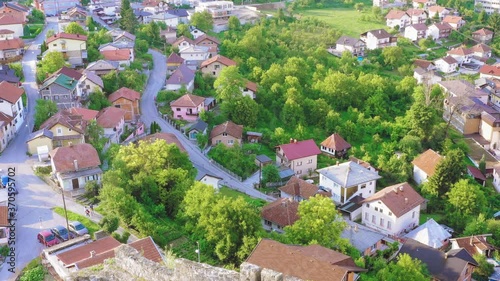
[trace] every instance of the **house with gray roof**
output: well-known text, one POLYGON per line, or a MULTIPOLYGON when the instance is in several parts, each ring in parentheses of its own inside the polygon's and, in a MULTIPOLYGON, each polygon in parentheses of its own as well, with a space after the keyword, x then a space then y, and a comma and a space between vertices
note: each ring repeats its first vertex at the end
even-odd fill
POLYGON ((54 75, 45 80, 40 88, 40 94, 42 99, 54 101, 60 109, 75 107, 82 107, 76 91, 78 80, 74 79, 76 78, 69 77, 64 74, 60 73, 61 74, 54 75))
POLYGON ((200 119, 197 120, 197 121, 187 128, 186 133, 187 134, 189 139, 192 140, 196 140, 198 134, 206 135, 207 131, 208 125, 207 123, 200 119))
POLYGON ((194 84, 195 72, 188 67, 184 64, 181 64, 172 74, 166 81, 166 90, 175 91, 185 87, 188 92, 192 92, 194 88, 194 84))
POLYGON ((415 240, 430 247, 437 249, 442 249, 447 247, 449 243, 449 239, 451 238, 451 234, 447 231, 431 217, 428 221, 413 230, 404 236, 404 238, 410 238, 415 240))
POLYGON ((114 70, 118 72, 119 66, 118 62, 109 61, 103 60, 99 60, 91 63, 87 66, 86 71, 90 71, 95 73, 96 75, 101 76, 105 75, 114 70))
POLYGON ((364 52, 366 47, 365 43, 359 39, 347 36, 341 36, 336 42, 336 51, 340 53, 346 51, 350 52, 353 56, 364 56, 364 52))
POLYGON ((394 240, 379 232, 373 230, 362 225, 346 219, 347 227, 342 231, 341 236, 343 238, 349 240, 350 244, 354 247, 360 252, 361 256, 370 256, 375 254, 379 250, 383 250, 387 248, 387 245, 394 242, 394 240))
POLYGON ((376 181, 382 177, 378 173, 378 172, 370 170, 355 162, 349 161, 344 163, 331 166, 317 170, 320 175, 319 186, 331 192, 333 201, 337 204, 343 204, 349 201, 353 196, 360 195, 365 198, 366 198, 374 194, 376 189, 376 181))

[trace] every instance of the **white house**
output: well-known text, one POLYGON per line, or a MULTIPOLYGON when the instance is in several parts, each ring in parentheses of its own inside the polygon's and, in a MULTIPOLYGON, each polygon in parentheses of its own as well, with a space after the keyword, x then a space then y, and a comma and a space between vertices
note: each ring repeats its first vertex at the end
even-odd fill
POLYGON ((399 27, 399 29, 403 29, 404 28, 409 24, 410 24, 410 18, 408 14, 404 11, 394 9, 389 11, 389 12, 386 16, 386 24, 387 26, 392 28, 399 27))
POLYGON ((77 87, 77 96, 81 98, 87 98, 90 93, 98 91, 102 91, 104 86, 103 84, 103 80, 96 74, 94 72, 85 70, 83 73, 82 77, 79 79, 77 87))
POLYGON ((208 174, 202 174, 197 177, 197 181, 213 187, 214 189, 218 191, 220 187, 220 186, 219 182, 223 179, 220 177, 208 174))
POLYGON ((437 14, 439 18, 440 22, 441 21, 445 18, 444 17, 450 14, 450 11, 444 7, 436 5, 428 8, 428 14, 430 19, 433 19, 436 15, 437 14))
POLYGON ((421 184, 427 181, 427 179, 433 175, 435 171, 436 167, 443 157, 431 149, 429 149, 418 156, 412 161, 413 166, 413 179, 417 184, 421 184))
POLYGON ((382 233, 398 237, 404 235, 405 231, 409 231, 419 225, 420 207, 426 200, 412 188, 407 182, 386 187, 363 201, 362 212, 362 223, 369 227, 377 230, 382 233))
POLYGON ((361 33, 360 39, 364 42, 365 42, 367 49, 371 50, 381 48, 393 46, 397 46, 397 37, 392 36, 392 35, 385 30, 383 29, 377 29, 379 30, 374 30, 366 32, 362 34, 361 33))
POLYGON ((179 17, 178 17, 175 15, 170 14, 166 12, 160 12, 162 13, 155 14, 151 16, 150 15, 150 20, 156 22, 163 22, 168 26, 173 27, 177 27, 177 26, 179 23, 179 17))
POLYGON ((442 22, 444 23, 436 23, 428 27, 427 37, 428 36, 432 37, 433 40, 439 40, 443 38, 449 38, 447 37, 451 34, 452 28, 451 24, 446 23, 442 22))
POLYGON ((98 125, 104 129, 104 134, 106 138, 108 138, 110 143, 120 143, 120 137, 123 132, 125 122, 124 120, 126 112, 125 110, 112 106, 110 106, 101 110, 97 116, 96 121, 98 125))
POLYGON ((445 56, 447 57, 441 58, 439 59, 434 62, 435 65, 438 70, 444 73, 451 73, 456 71, 458 67, 458 63, 457 60, 450 56, 445 56))
POLYGON ((193 71, 184 64, 183 64, 178 67, 166 81, 166 90, 173 91, 179 90, 184 86, 189 93, 194 89, 194 84, 195 72, 193 71))
POLYGON ((360 195, 366 198, 374 194, 376 189, 376 181, 381 178, 376 171, 372 171, 355 162, 349 161, 344 163, 317 170, 320 175, 319 180, 320 188, 330 192, 332 195, 332 199, 338 204, 343 204, 349 201, 353 196, 360 195))
POLYGON ((470 63, 471 60, 473 56, 473 54, 472 50, 469 49, 464 47, 457 47, 459 48, 455 48, 447 52, 447 55, 453 57, 457 62, 460 67, 463 63, 470 63))
POLYGON ((427 27, 424 23, 421 23, 417 24, 409 25, 409 26, 405 28, 404 35, 404 37, 409 39, 413 41, 417 41, 421 39, 423 39, 427 37, 427 27))
POLYGON ((25 118, 24 113, 24 107, 22 101, 22 96, 25 90, 5 81, 0 82, 0 112, 5 114, 12 118, 12 123, 15 127, 15 131, 18 132, 25 118))
POLYGON ((206 34, 206 33, 193 26, 190 26, 190 32, 194 39, 196 39, 201 36, 206 34))
POLYGON ((364 42, 357 38, 354 38, 346 36, 342 36, 337 40, 336 45, 336 50, 341 53, 345 51, 348 51, 354 55, 352 56, 362 56, 364 55, 364 51, 366 46, 364 42))
POLYGON ((496 191, 500 193, 500 165, 495 165, 493 169, 493 186, 495 187, 496 191))
POLYGON ((451 234, 444 228, 433 219, 431 218, 423 224, 413 230, 404 237, 406 238, 410 238, 415 240, 421 243, 436 249, 440 249, 444 248, 449 245, 451 234))
POLYGON ((14 32, 14 38, 16 38, 20 37, 24 35, 24 21, 22 17, 17 17, 11 14, 6 13, 8 14, 2 14, 2 16, 0 16, 0 29, 5 30, 9 30, 14 32))
POLYGON ((427 14, 424 10, 420 9, 411 8, 406 11, 406 12, 410 18, 410 24, 421 24, 425 23, 427 18, 427 14))
POLYGON ((211 48, 204 46, 190 46, 179 50, 179 53, 182 58, 187 61, 196 61, 200 62, 204 61, 208 59, 210 54, 209 49, 211 48))

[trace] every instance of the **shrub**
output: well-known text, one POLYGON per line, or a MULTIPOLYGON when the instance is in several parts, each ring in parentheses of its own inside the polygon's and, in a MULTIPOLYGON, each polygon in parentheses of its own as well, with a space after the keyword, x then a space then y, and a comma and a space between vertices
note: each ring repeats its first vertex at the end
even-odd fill
POLYGON ((52 167, 50 166, 38 166, 40 167, 36 167, 36 173, 40 175, 49 175, 52 171, 52 167))
POLYGON ((111 215, 109 216, 105 216, 99 223, 102 229, 108 233, 112 233, 118 229, 119 225, 119 219, 117 216, 111 215))
POLYGON ((126 243, 127 243, 129 236, 130 238, 130 233, 128 231, 124 231, 122 235, 121 235, 117 233, 116 232, 112 234, 113 237, 120 242, 125 244, 126 243))

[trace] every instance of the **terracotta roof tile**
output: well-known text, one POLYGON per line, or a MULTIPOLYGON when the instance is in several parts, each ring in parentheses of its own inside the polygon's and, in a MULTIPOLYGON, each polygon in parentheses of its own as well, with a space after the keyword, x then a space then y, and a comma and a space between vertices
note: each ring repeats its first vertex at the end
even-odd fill
POLYGON ((179 140, 174 134, 170 133, 165 133, 159 132, 154 134, 145 136, 139 140, 150 141, 156 141, 157 139, 161 139, 165 141, 168 144, 176 144, 181 152, 186 152, 186 150, 182 144, 179 140))
POLYGON ((127 99, 131 101, 135 101, 140 99, 141 98, 141 94, 138 92, 128 88, 124 87, 121 88, 113 93, 108 97, 109 102, 113 102, 121 98, 123 98, 127 99))
POLYGON ((3 14, 0 18, 0 25, 4 25, 19 24, 23 24, 24 22, 24 20, 22 18, 14 16, 15 15, 9 14, 3 14))
POLYGON ((475 52, 484 53, 490 52, 492 50, 488 45, 481 43, 476 45, 471 48, 471 51, 475 52))
POLYGON ((419 16, 426 13, 425 12, 425 11, 421 9, 417 9, 411 8, 406 11, 406 13, 410 16, 419 16))
POLYGON ((424 69, 426 69, 430 66, 434 64, 432 63, 434 62, 420 59, 416 59, 414 62, 414 65, 420 67, 424 69))
POLYGON ((480 68, 479 72, 482 74, 486 74, 494 76, 500 76, 500 66, 498 65, 489 65, 485 64, 480 68))
POLYGON ((185 41, 189 43, 190 45, 194 45, 194 40, 191 39, 184 36, 179 37, 174 43, 172 43, 173 48, 174 47, 178 47, 179 44, 185 41))
POLYGON ((137 250, 138 252, 142 254, 142 256, 152 261, 159 263, 163 261, 163 259, 159 251, 159 250, 150 236, 147 237, 139 240, 137 240, 129 244, 131 246, 137 250))
MULTIPOLYGON (((86 268, 103 263, 106 259, 114 258, 115 256, 114 248, 109 250, 95 255, 96 256, 90 257, 90 255, 88 255, 88 257, 77 262, 75 264, 78 269, 82 269, 86 268)), ((91 242, 94 243, 96 242, 91 242)))
POLYGON ((72 69, 65 66, 58 70, 53 74, 50 76, 54 76, 58 74, 63 74, 71 78, 75 78, 73 79, 78 80, 82 77, 82 73, 79 72, 73 69, 72 69))
POLYGON ((213 128, 210 134, 210 139, 211 139, 223 133, 225 133, 238 139, 242 139, 243 129, 243 125, 238 125, 231 121, 227 121, 223 123, 218 125, 213 128))
POLYGON ((459 48, 454 48, 446 53, 449 55, 455 55, 464 56, 472 54, 472 51, 470 49, 463 47, 457 47, 459 48))
POLYGON ((276 147, 281 149, 288 160, 293 160, 311 156, 320 154, 321 152, 320 150, 312 139, 307 140, 289 143, 287 144, 283 144, 276 147))
POLYGON ((298 211, 299 202, 292 200, 289 198, 281 198, 263 207, 261 211, 261 217, 266 220, 272 222, 281 227, 289 226, 295 223, 299 219, 297 211, 298 211))
POLYGON ((120 49, 116 50, 112 50, 100 51, 100 52, 104 57, 104 59, 111 61, 120 61, 129 60, 130 58, 131 53, 129 49, 120 49))
POLYGON ((9 225, 8 218, 9 218, 8 213, 8 206, 0 206, 0 226, 7 226, 9 225))
POLYGON ((439 13, 443 12, 446 8, 438 5, 436 5, 428 7, 429 12, 439 13))
POLYGON ((485 235, 477 235, 473 236, 457 238, 450 239, 456 241, 459 247, 462 248, 466 249, 470 255, 481 254, 477 251, 476 247, 484 251, 488 249, 492 250, 496 248, 495 247, 489 243, 487 241, 487 236, 485 235))
POLYGON ((106 108, 105 108, 100 111, 97 117, 97 124, 103 128, 116 128, 116 126, 118 126, 122 119, 124 119, 126 113, 124 109, 113 107, 115 106, 111 106, 106 108))
POLYGON ((318 194, 324 195, 328 197, 331 197, 331 194, 328 196, 328 193, 322 193, 318 186, 307 182, 304 180, 294 176, 287 182, 287 184, 278 189, 283 192, 292 196, 299 196, 305 199, 308 199, 318 194))
POLYGON ((431 149, 428 149, 428 150, 416 157, 412 162, 413 166, 414 165, 426 173, 429 177, 433 175, 435 171, 436 167, 442 158, 439 154, 431 149))
POLYGON ((190 94, 186 94, 171 103, 172 108, 173 107, 196 107, 200 105, 204 102, 205 98, 203 97, 198 96, 190 94))
POLYGON ((24 47, 24 41, 20 38, 16 38, 12 39, 0 40, 0 50, 19 49, 24 47))
POLYGON ((210 36, 206 34, 204 34, 198 37, 194 40, 194 44, 197 45, 202 42, 202 41, 207 40, 211 41, 218 45, 220 44, 219 40, 217 38, 210 36))
POLYGON ((11 123, 14 118, 11 116, 2 112, 0 112, 0 124, 4 126, 5 127, 6 125, 11 123), (2 123, 3 121, 3 125, 2 123))
POLYGON ((76 115, 81 115, 83 120, 85 121, 89 121, 95 119, 97 116, 99 112, 100 111, 88 109, 86 108, 81 108, 73 107, 69 109, 68 109, 71 114, 76 115))
POLYGON ((390 186, 389 186, 379 191, 361 202, 366 203, 380 200, 384 203, 395 216, 399 218, 416 207, 423 203, 426 200, 417 192, 406 182, 390 186))
POLYGON ((61 110, 44 122, 40 127, 40 129, 51 129, 54 125, 59 124, 82 134, 83 134, 86 123, 80 114, 73 114, 67 110, 61 110))
POLYGON ((106 237, 82 246, 69 250, 58 255, 56 255, 57 259, 59 260, 67 267, 71 265, 84 260, 90 257, 90 252, 94 251, 96 255, 98 255, 118 247, 118 246, 122 244, 111 236, 106 237))
POLYGON ((49 154, 57 172, 62 173, 69 172, 73 172, 77 171, 75 168, 75 160, 76 160, 78 170, 98 167, 101 163, 98 154, 96 150, 92 145, 86 143, 82 143, 64 147, 59 147, 51 151, 49 154))
POLYGON ((388 14, 386 15, 386 19, 400 19, 406 15, 407 16, 408 16, 406 12, 404 11, 393 9, 394 10, 390 10, 388 14))
POLYGON ((443 20, 444 23, 450 23, 457 24, 463 20, 462 17, 458 16, 454 16, 448 15, 449 16, 445 16, 443 20))
POLYGON ((478 30, 472 33, 472 34, 477 35, 484 36, 488 35, 492 35, 494 34, 493 31, 490 30, 485 28, 482 28, 478 30))
POLYGON ((447 56, 443 58, 440 58, 444 61, 449 64, 452 64, 457 63, 457 60, 451 56, 447 55, 449 56, 447 56))
POLYGON ((317 245, 303 246, 283 244, 269 239, 262 239, 254 249, 246 261, 248 263, 273 270, 281 273, 285 276, 295 277, 303 280, 326 281, 338 281, 345 280, 347 272, 360 272, 365 270, 356 266, 354 262, 350 257, 335 251, 317 245))
POLYGON ((250 90, 254 92, 254 93, 257 92, 257 87, 258 87, 256 83, 252 82, 247 80, 246 83, 245 87, 250 90))
POLYGON ((479 179, 485 181, 486 179, 486 178, 481 171, 477 168, 473 166, 467 166, 467 169, 470 173, 475 179, 479 179))
POLYGON ((213 57, 204 61, 201 65, 200 68, 205 67, 215 62, 218 62, 226 66, 235 66, 236 64, 236 62, 228 58, 221 55, 217 55, 213 57))
POLYGON ((1 83, 0 81, 0 99, 6 100, 7 101, 12 104, 15 104, 21 97, 24 92, 24 89, 13 85, 13 84, 6 81, 2 81, 1 83))
POLYGON ((48 44, 58 39, 67 39, 72 40, 85 41, 87 40, 87 36, 78 34, 71 34, 62 32, 60 33, 54 34, 54 35, 46 39, 46 43, 48 44))
POLYGON ((337 151, 346 150, 351 148, 351 145, 346 141, 339 135, 339 134, 335 133, 331 135, 321 143, 321 146, 332 149, 337 151))

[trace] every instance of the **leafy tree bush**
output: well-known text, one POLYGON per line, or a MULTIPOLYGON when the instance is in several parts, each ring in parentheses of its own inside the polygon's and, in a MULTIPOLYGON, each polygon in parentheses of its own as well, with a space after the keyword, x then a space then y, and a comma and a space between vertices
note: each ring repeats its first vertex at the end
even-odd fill
POLYGON ((96 204, 98 200, 97 198, 99 194, 100 186, 97 182, 98 181, 91 180, 93 181, 87 181, 85 185, 85 195, 84 193, 85 198, 89 199, 92 203, 96 204))
POLYGON ((57 104, 55 102, 48 100, 42 99, 38 99, 36 102, 34 120, 34 129, 37 130, 39 129, 40 125, 42 125, 45 121, 58 112, 57 104))
POLYGON ((265 187, 267 183, 271 183, 278 182, 280 181, 279 170, 275 165, 269 164, 271 165, 267 165, 262 168, 262 183, 261 181, 262 187, 265 187))
POLYGON ((64 29, 64 31, 65 33, 82 35, 86 35, 87 33, 82 26, 75 22, 70 22, 64 29))
POLYGON ((116 232, 112 234, 113 238, 114 238, 119 241, 119 242, 124 244, 128 243, 128 240, 130 236, 130 233, 126 231, 124 231, 121 235, 117 233, 116 232))
POLYGON ((112 233, 118 229, 119 225, 119 217, 118 217, 115 215, 106 215, 108 216, 104 216, 102 220, 99 223, 102 229, 108 233, 112 233))
POLYGON ((209 156, 215 161, 227 169, 231 171, 237 175, 243 178, 247 178, 254 173, 256 169, 255 160, 255 154, 247 155, 244 152, 242 148, 239 144, 236 144, 232 147, 226 147, 224 144, 220 143, 209 151, 209 156))
POLYGON ((94 110, 100 111, 100 110, 105 108, 111 106, 111 103, 104 94, 104 93, 100 91, 95 91, 97 92, 92 92, 89 96, 89 101, 88 108, 94 110))

